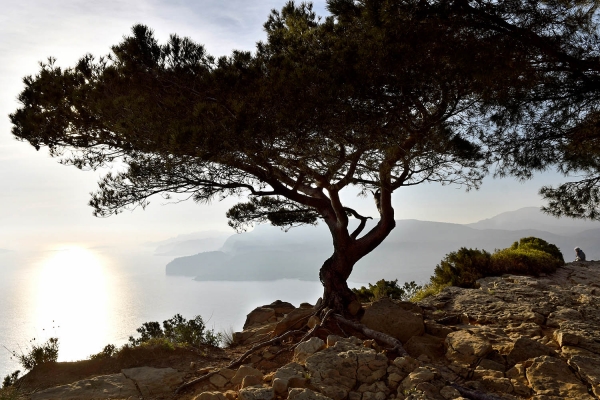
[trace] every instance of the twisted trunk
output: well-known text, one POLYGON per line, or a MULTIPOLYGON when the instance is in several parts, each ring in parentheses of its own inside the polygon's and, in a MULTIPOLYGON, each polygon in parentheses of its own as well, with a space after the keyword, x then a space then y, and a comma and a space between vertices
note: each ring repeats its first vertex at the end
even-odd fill
POLYGON ((324 287, 323 305, 332 309, 337 313, 349 317, 360 315, 361 307, 356 296, 348 286, 347 281, 353 270, 354 265, 362 258, 376 248, 389 234, 396 225, 393 219, 382 220, 364 237, 358 240, 348 235, 348 230, 332 230, 334 249, 333 255, 324 262, 319 273, 320 280, 324 287))
POLYGON ((319 276, 324 288, 323 301, 323 305, 330 308, 343 315, 355 315, 356 313, 349 309, 349 306, 357 301, 356 295, 350 290, 347 284, 347 280, 352 271, 356 261, 348 260, 342 252, 336 250, 332 256, 325 261, 320 270, 319 276))

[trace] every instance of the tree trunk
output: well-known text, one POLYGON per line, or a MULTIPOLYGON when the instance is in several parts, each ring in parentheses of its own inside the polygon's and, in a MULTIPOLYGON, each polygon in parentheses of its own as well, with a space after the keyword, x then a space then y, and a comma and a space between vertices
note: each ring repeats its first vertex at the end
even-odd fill
POLYGON ((320 270, 319 276, 324 288, 323 305, 335 310, 335 312, 346 316, 355 316, 358 310, 349 308, 352 304, 356 304, 357 299, 355 294, 349 288, 347 284, 347 280, 352 271, 354 265, 356 261, 351 261, 341 252, 336 250, 332 256, 325 261, 320 270))
POLYGON ((337 199, 342 212, 337 213, 326 209, 320 212, 328 226, 332 235, 334 250, 333 255, 323 263, 319 275, 324 288, 323 305, 332 309, 337 313, 349 318, 360 316, 362 309, 361 305, 356 296, 348 287, 347 280, 352 272, 354 265, 363 257, 375 249, 389 234, 395 227, 394 213, 391 204, 391 192, 383 191, 386 195, 378 193, 375 199, 382 197, 377 207, 381 206, 382 211, 380 211, 381 219, 366 235, 359 239, 356 239, 363 229, 366 218, 363 217, 358 229, 350 235, 348 231, 348 221, 346 211, 342 208, 338 198, 332 195, 332 199, 337 199))

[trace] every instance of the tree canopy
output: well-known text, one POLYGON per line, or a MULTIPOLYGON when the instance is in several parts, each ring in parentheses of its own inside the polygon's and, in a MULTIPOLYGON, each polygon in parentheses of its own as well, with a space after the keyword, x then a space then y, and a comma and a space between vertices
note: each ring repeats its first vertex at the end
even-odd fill
POLYGON ((166 44, 159 44, 148 26, 138 25, 105 57, 84 56, 74 68, 60 69, 51 58, 36 76, 25 78, 25 88, 19 98, 22 105, 11 117, 14 135, 38 148, 45 146, 64 163, 81 168, 96 168, 118 162, 126 168, 106 174, 90 202, 97 216, 110 216, 130 207, 146 206, 152 195, 186 194, 199 203, 219 197, 249 195, 249 201, 238 204, 227 213, 232 227, 241 230, 258 221, 284 227, 324 221, 332 234, 334 252, 320 270, 327 305, 341 309, 356 299, 345 283, 355 263, 379 245, 395 226, 392 193, 400 188, 430 182, 476 188, 492 165, 497 173, 527 178, 535 171, 559 164, 565 172, 585 171, 596 191, 589 201, 582 201, 581 193, 545 188, 542 193, 550 199, 549 210, 558 215, 598 216, 598 166, 596 141, 598 53, 595 3, 556 0, 540 2, 504 1, 328 0, 329 17, 317 18, 310 4, 289 2, 279 11, 273 11, 264 25, 268 39, 257 44, 255 52, 234 51, 231 56, 216 59, 190 39, 172 35, 166 44), (363 234, 367 218, 344 205, 339 194, 351 185, 366 195, 374 195, 379 221, 363 234), (357 228, 349 230, 349 216, 361 221, 357 228))

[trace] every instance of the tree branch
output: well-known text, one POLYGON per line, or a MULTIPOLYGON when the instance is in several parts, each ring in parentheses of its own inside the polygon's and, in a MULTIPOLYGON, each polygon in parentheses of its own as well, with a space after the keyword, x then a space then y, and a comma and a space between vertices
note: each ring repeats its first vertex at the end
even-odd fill
POLYGON ((359 214, 354 210, 348 207, 344 207, 344 211, 351 214, 356 218, 360 220, 360 224, 359 225, 353 232, 350 236, 352 239, 356 239, 360 233, 364 230, 366 223, 367 219, 372 219, 372 217, 365 217, 359 214))

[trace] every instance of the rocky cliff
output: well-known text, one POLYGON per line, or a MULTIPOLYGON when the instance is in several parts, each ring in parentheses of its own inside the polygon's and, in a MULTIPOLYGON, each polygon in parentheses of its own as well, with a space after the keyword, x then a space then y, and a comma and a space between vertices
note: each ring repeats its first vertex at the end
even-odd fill
POLYGON ((135 374, 142 376, 140 371, 123 371, 124 380, 133 382, 127 395, 119 397, 118 390, 105 390, 110 396, 97 391, 91 396, 85 396, 84 384, 76 383, 34 393, 33 399, 134 398, 136 393, 141 398, 216 400, 330 399, 337 400, 434 399, 600 399, 600 262, 569 263, 552 275, 535 277, 510 275, 481 279, 479 289, 448 288, 418 304, 383 299, 367 305, 361 321, 366 327, 383 332, 400 340, 408 354, 402 355, 342 326, 319 325, 320 321, 310 316, 314 310, 308 304, 299 308, 280 302, 258 308, 249 315, 243 331, 234 335, 238 343, 238 354, 289 329, 308 330, 305 324, 315 328, 313 337, 294 347, 284 340, 255 350, 243 365, 233 368, 223 363, 198 372, 199 365, 194 365, 195 373, 186 375, 180 371, 154 371, 165 376, 163 385, 153 378, 143 378, 153 383, 152 390, 142 390, 143 386, 135 381, 135 374), (206 378, 176 395, 172 391, 179 383, 208 372, 206 378))

